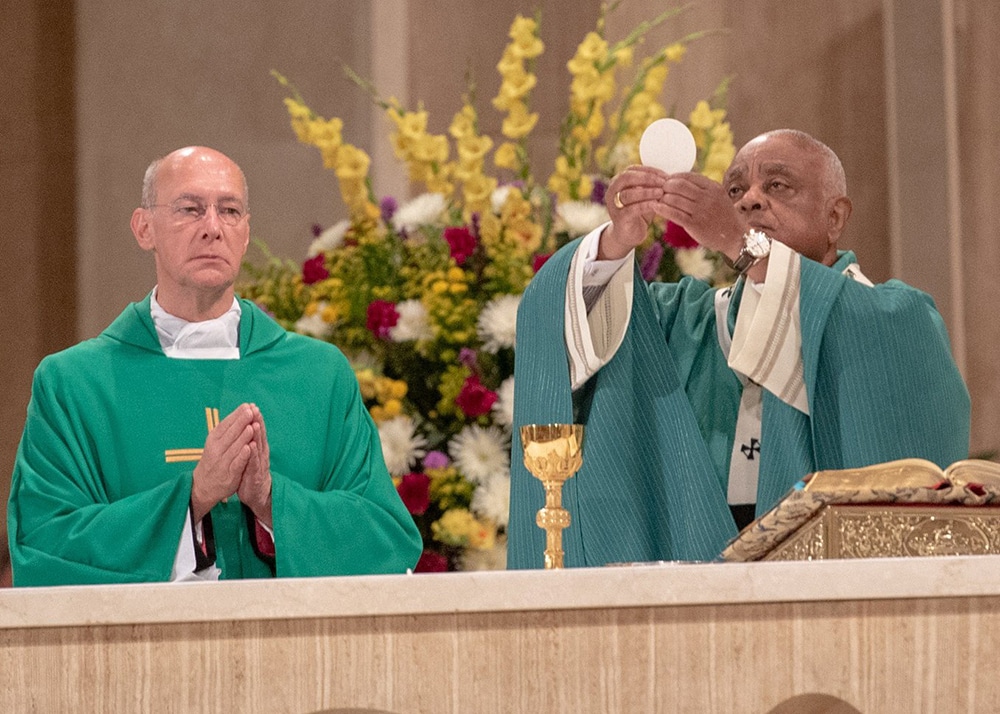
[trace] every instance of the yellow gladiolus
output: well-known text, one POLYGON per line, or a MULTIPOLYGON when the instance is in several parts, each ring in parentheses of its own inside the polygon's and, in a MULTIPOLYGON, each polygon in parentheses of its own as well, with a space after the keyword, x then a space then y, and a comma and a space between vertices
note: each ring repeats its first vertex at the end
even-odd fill
POLYGON ((517 167, 517 148, 515 144, 508 142, 503 142, 497 149, 494 154, 494 163, 498 168, 513 169, 517 167))
POLYGON ((519 139, 528 135, 537 123, 539 116, 538 114, 529 112, 523 103, 519 102, 512 106, 508 115, 503 122, 501 131, 507 137, 513 139, 519 139))
POLYGON ((509 46, 512 52, 522 58, 529 59, 539 56, 544 50, 544 44, 537 36, 537 24, 535 20, 517 15, 510 29, 509 36, 514 42, 509 46))

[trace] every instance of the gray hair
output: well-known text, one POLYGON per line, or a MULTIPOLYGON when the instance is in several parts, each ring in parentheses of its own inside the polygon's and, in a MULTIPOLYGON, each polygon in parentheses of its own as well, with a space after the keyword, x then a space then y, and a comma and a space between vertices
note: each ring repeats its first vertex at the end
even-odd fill
POLYGON ((163 161, 163 157, 156 159, 150 163, 145 172, 142 183, 142 189, 140 206, 147 209, 152 208, 156 203, 156 176, 163 161))

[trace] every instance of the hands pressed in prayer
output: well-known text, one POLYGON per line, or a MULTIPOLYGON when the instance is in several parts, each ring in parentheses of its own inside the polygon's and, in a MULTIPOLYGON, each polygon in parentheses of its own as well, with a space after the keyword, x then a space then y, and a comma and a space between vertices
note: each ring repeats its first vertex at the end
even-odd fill
POLYGON ((265 525, 271 526, 271 479, 269 467, 269 450, 262 416, 256 405, 243 404, 224 419, 210 432, 200 461, 194 471, 191 498, 193 519, 197 523, 219 502, 236 493, 265 525))
POLYGON ((269 461, 270 453, 264 421, 256 405, 251 405, 256 417, 252 425, 254 436, 250 444, 251 453, 237 491, 240 501, 250 507, 259 521, 268 527, 272 528, 272 511, 271 488, 272 484, 269 461))

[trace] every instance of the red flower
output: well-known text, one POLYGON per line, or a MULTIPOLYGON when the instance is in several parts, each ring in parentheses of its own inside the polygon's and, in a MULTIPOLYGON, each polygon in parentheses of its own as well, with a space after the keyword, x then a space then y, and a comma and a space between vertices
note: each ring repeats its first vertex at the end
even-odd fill
POLYGON ((429 489, 430 479, 425 473, 408 473, 403 476, 397 490, 404 504, 409 512, 414 515, 421 515, 425 513, 430 504, 429 489))
POLYGON ((537 273, 540 269, 551 256, 553 254, 549 253, 550 254, 539 254, 534 256, 533 263, 533 272, 537 273))
POLYGON ((423 572, 427 573, 440 572, 447 572, 448 568, 448 560, 446 556, 431 550, 424 550, 415 567, 414 572, 423 572))
POLYGON ((390 329, 396 325, 399 319, 399 315, 393 303, 382 300, 375 300, 370 303, 367 309, 366 327, 373 333, 376 338, 384 340, 388 339, 390 329))
POLYGON ((460 227, 449 227, 444 230, 443 238, 449 244, 451 257, 455 260, 458 265, 462 265, 472 254, 476 247, 476 239, 467 227, 464 226, 460 227))
POLYGON ((480 383, 478 376, 472 375, 465 380, 461 391, 454 401, 466 416, 474 418, 488 413, 498 398, 496 393, 489 390, 480 383))
POLYGON ((670 221, 668 221, 663 237, 664 242, 675 248, 695 248, 699 245, 688 233, 684 228, 670 221))
POLYGON ((302 278, 304 284, 313 284, 329 277, 329 272, 326 267, 324 261, 324 255, 321 253, 303 263, 302 278))

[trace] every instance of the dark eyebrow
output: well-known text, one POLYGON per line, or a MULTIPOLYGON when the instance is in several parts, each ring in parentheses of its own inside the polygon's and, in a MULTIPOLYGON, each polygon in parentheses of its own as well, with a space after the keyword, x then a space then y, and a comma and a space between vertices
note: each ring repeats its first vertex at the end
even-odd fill
POLYGON ((723 175, 723 185, 727 184, 737 180, 743 178, 746 172, 744 167, 743 166, 731 168, 723 175))

